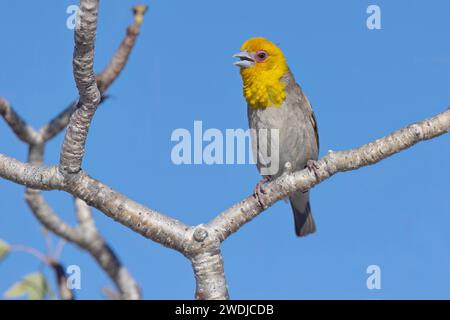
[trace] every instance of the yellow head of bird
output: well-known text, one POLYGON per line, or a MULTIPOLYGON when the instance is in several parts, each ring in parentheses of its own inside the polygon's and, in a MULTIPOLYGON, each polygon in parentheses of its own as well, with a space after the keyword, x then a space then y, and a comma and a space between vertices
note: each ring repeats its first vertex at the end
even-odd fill
POLYGON ((279 107, 283 103, 286 96, 284 83, 279 80, 288 72, 288 66, 283 53, 273 42, 261 37, 248 39, 241 47, 241 51, 233 56, 241 60, 235 62, 236 66, 240 67, 240 72, 243 80, 244 90, 244 95, 248 103, 254 108, 267 107, 272 106, 279 107))

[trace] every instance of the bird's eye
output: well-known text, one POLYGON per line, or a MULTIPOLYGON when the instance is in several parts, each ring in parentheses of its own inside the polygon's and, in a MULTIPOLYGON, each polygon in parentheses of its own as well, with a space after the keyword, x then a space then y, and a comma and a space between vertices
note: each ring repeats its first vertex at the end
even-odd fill
POLYGON ((267 55, 268 56, 266 52, 264 51, 259 51, 256 53, 256 57, 257 61, 261 62, 267 59, 267 55))

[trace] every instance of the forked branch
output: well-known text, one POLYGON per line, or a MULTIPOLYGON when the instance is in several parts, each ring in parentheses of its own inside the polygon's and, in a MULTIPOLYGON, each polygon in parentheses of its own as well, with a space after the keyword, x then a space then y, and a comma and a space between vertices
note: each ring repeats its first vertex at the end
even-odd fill
MULTIPOLYGON (((252 196, 248 197, 221 213, 206 225, 191 226, 137 203, 89 176, 81 167, 88 130, 101 96, 100 92, 106 85, 100 81, 96 81, 93 72, 93 60, 98 0, 81 0, 81 23, 76 35, 74 59, 74 74, 80 94, 78 107, 70 119, 62 149, 60 165, 51 167, 35 164, 28 164, 0 154, 0 176, 13 182, 44 190, 60 189, 69 193, 139 234, 183 254, 191 261, 196 279, 196 297, 200 299, 228 299, 228 294, 222 257, 220 250, 221 243, 232 234, 276 202, 298 191, 306 191, 337 173, 356 169, 376 163, 418 143, 441 135, 450 131, 450 109, 430 118, 407 127, 355 149, 330 153, 318 161, 318 169, 313 172, 307 169, 290 174, 286 174, 268 184, 262 199, 264 207, 252 196)), ((102 73, 108 79, 110 72, 102 73)))

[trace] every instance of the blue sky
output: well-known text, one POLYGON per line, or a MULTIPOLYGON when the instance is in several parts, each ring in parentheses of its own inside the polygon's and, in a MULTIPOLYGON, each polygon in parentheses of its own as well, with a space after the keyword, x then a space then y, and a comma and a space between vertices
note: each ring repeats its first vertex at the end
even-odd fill
MULTIPOLYGON (((444 0, 348 1, 280 1, 256 0, 241 1, 174 0, 170 1, 143 1, 150 5, 140 37, 126 69, 110 90, 111 97, 97 112, 90 133, 83 167, 92 175, 139 202, 190 224, 204 223, 234 203, 249 195, 260 176, 253 165, 174 165, 170 158, 172 146, 171 134, 177 127, 192 130, 195 119, 203 121, 204 128, 247 128, 246 107, 241 91, 241 79, 231 57, 248 37, 265 36, 280 45, 296 78, 313 104, 319 125, 322 155, 330 149, 339 150, 355 147, 387 134, 401 127, 443 111, 450 103, 450 50, 448 18, 450 3, 444 0), (382 30, 368 30, 366 8, 371 4, 379 4, 382 14, 382 30)), ((247 225, 222 245, 229 290, 232 298, 278 298, 295 299, 316 298, 361 299, 450 298, 450 165, 450 139, 447 135, 414 147, 374 166, 336 176, 312 189, 312 207, 318 227, 317 234, 307 238, 295 238, 290 207, 281 201, 247 225), (375 264, 381 267, 381 290, 368 290, 366 268, 375 264)), ((36 127, 43 125, 77 96, 71 71, 73 32, 66 28, 66 8, 76 1, 48 1, 0 2, 0 64, 0 96, 7 98, 24 118, 36 127)), ((141 237, 96 211, 95 218, 101 231, 142 287, 145 299, 193 299, 195 284, 190 264, 183 256, 141 237)), ((39 226, 23 201, 23 188, 0 179, 0 237, 11 243, 22 243, 44 250, 45 246, 39 226)), ((103 68, 119 43, 131 18, 129 10, 135 1, 101 1, 95 61, 96 71, 103 68)), ((82 271, 82 289, 76 292, 79 298, 102 298, 100 287, 111 284, 89 256, 71 245, 66 245, 61 260, 67 265, 78 264, 82 271)), ((27 255, 15 252, 0 264, 0 293, 23 275, 39 269, 39 262, 27 255)), ((28 149, 0 121, 0 152, 24 160, 28 149)), ((51 204, 66 221, 74 222, 71 197, 56 190, 45 194, 51 204)), ((61 134, 47 146, 46 163, 57 163, 62 139, 61 134)))

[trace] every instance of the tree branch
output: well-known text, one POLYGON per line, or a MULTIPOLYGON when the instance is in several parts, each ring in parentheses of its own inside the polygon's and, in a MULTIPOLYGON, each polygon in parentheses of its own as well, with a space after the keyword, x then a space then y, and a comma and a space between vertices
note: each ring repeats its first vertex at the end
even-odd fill
POLYGON ((108 216, 147 238, 151 239, 163 245, 174 249, 181 252, 185 252, 185 238, 186 231, 189 227, 181 222, 135 202, 120 193, 113 190, 99 181, 92 178, 82 171, 80 173, 72 177, 66 186, 66 191, 78 198, 83 200, 89 205, 96 208, 104 213, 108 216))
POLYGON ((50 262, 50 266, 53 268, 59 293, 62 300, 73 300, 75 299, 75 295, 73 291, 67 286, 67 277, 66 275, 64 266, 62 264, 55 260, 51 259, 50 262))
POLYGON ((13 158, 0 154, 0 176, 3 178, 28 187, 43 190, 59 190, 63 188, 64 180, 63 176, 59 173, 58 166, 49 167, 42 165, 35 165, 27 164, 13 158))
MULTIPOLYGON (((27 188, 25 198, 31 210, 42 225, 62 238, 77 245, 91 254, 96 260, 100 266, 111 278, 116 285, 123 299, 140 299, 140 292, 137 284, 109 246, 105 242, 97 230, 88 206, 78 199, 76 201, 76 211, 80 224, 76 227, 71 227, 62 220, 58 216, 47 203, 39 190, 27 188)), ((45 142, 54 137, 68 125, 71 114, 78 108, 78 102, 73 103, 56 117, 37 132, 23 121, 14 111, 5 100, 0 98, 0 113, 11 127, 18 137, 29 145, 28 163, 35 165, 42 165, 43 159, 45 142)), ((135 44, 147 6, 137 6, 133 8, 134 18, 133 24, 128 27, 127 34, 108 65, 102 73, 96 79, 99 83, 102 96, 101 103, 103 99, 103 95, 108 88, 121 73, 135 44)), ((78 73, 84 73, 82 57, 77 60, 77 48, 74 55, 74 65, 79 62, 77 70, 74 66, 74 72, 76 80, 85 77, 85 73, 81 77, 78 73)), ((80 80, 76 82, 81 94, 84 89, 84 84, 79 85, 80 80)), ((92 28, 86 25, 85 29, 92 32, 92 28)), ((36 174, 33 166, 32 168, 30 175, 36 174)), ((90 20, 90 24, 95 23, 94 19, 90 20)), ((92 16, 95 10, 91 6, 92 16)), ((82 34, 79 38, 86 40, 82 34)), ((85 7, 92 5, 85 3, 85 7)), ((10 165, 15 165, 13 160, 10 165)), ((91 19, 87 16, 86 20, 91 19)), ((11 170, 7 170, 12 174, 11 170)))
POLYGON ((137 203, 110 188, 99 181, 92 178, 82 171, 66 179, 60 174, 57 167, 49 167, 42 165, 36 165, 28 164, 7 156, 0 154, 0 177, 11 181, 34 189, 45 190, 64 190, 103 212, 110 217, 142 235, 166 246, 177 250, 181 252, 185 251, 183 245, 185 233, 189 227, 177 220, 173 219, 137 203))
POLYGON ((356 169, 376 163, 421 141, 431 139, 450 131, 450 108, 434 117, 399 130, 385 137, 352 150, 330 153, 318 161, 319 169, 314 173, 308 169, 284 175, 267 185, 266 193, 262 201, 267 205, 263 209, 252 195, 222 213, 206 225, 190 227, 178 221, 143 206, 112 190, 100 182, 93 179, 83 172, 71 176, 62 183, 59 173, 54 167, 35 166, 23 163, 0 154, 0 176, 14 182, 42 189, 60 188, 83 200, 124 225, 146 237, 182 253, 191 260, 197 280, 197 297, 207 299, 219 298, 224 299, 228 297, 222 263, 218 244, 277 201, 282 199, 297 191, 305 191, 337 173, 356 169), (36 179, 36 172, 47 179, 36 179))
POLYGON ((297 191, 306 191, 337 173, 353 170, 376 163, 420 142, 434 138, 450 131, 450 109, 433 117, 399 130, 389 135, 352 150, 336 152, 331 152, 318 162, 319 168, 316 172, 312 172, 308 169, 282 176, 267 185, 262 200, 266 208, 261 208, 255 197, 251 196, 223 212, 207 225, 217 232, 221 241, 227 238, 266 209, 278 201, 297 191))
MULTIPOLYGON (((82 234, 75 229, 64 222, 53 210, 47 203, 39 190, 28 188, 26 188, 25 195, 25 199, 31 211, 43 226, 57 235, 71 242, 77 243, 82 240, 82 234)), ((44 144, 32 144, 29 146, 28 161, 29 163, 35 165, 42 165, 44 153, 44 144)))
POLYGON ((25 122, 14 110, 4 98, 0 98, 0 114, 13 131, 17 136, 18 138, 26 143, 32 143, 36 140, 37 134, 34 129, 25 122))
MULTIPOLYGON (((143 17, 147 10, 147 6, 136 6, 133 8, 134 18, 134 23, 127 28, 126 35, 119 46, 108 65, 96 78, 98 87, 102 96, 100 103, 104 101, 103 98, 107 90, 118 77, 121 73, 128 61, 129 56, 136 42, 136 40, 140 32, 140 28, 143 21, 143 17)), ((70 117, 77 108, 78 101, 73 102, 39 131, 42 136, 43 141, 47 141, 51 139, 61 132, 69 123, 70 117)))
POLYGON ((66 240, 77 244, 82 242, 83 236, 79 230, 75 228, 70 226, 57 215, 53 210, 47 203, 41 194, 39 190, 27 188, 25 195, 26 201, 30 209, 34 215, 43 226, 47 229, 51 231, 60 237, 66 240))
POLYGON ((142 5, 133 7, 134 19, 134 23, 127 28, 126 35, 107 66, 97 77, 97 84, 99 89, 102 93, 106 91, 109 87, 119 75, 124 68, 128 60, 130 54, 135 44, 137 38, 139 34, 143 18, 148 8, 149 7, 142 5))
MULTIPOLYGON (((123 265, 113 251, 104 240, 101 236, 96 227, 89 207, 81 200, 75 198, 75 211, 79 224, 77 227, 72 227, 65 223, 53 210, 47 203, 39 190, 27 188, 25 196, 26 201, 30 209, 41 224, 46 228, 62 238, 75 244, 92 255, 99 265, 110 277, 118 289, 122 299, 130 300, 141 299, 140 291, 136 282, 123 265)), ((44 148, 42 144, 30 146, 28 161, 33 164, 42 164, 44 148)), ((61 289, 62 295, 69 297, 66 292, 61 289)), ((61 279, 60 276, 57 271, 57 279, 61 279)), ((53 268, 58 271, 56 264, 53 268)))
POLYGON ((200 226, 195 229, 193 236, 193 241, 188 256, 192 264, 193 269, 196 281, 196 289, 195 298, 199 300, 224 300, 229 299, 228 289, 225 276, 223 260, 220 249, 220 243, 214 234, 210 235, 206 229, 202 226, 200 226))
POLYGON ((94 52, 97 23, 98 9, 98 0, 81 0, 77 18, 78 22, 75 32, 75 44, 73 64, 73 71, 76 84, 80 95, 77 109, 71 116, 62 147, 60 158, 60 171, 64 174, 70 174, 80 172, 89 127, 101 98, 97 85, 93 67, 94 63, 94 52))
POLYGON ((39 131, 44 141, 50 140, 57 135, 63 130, 65 129, 69 122, 71 116, 77 108, 78 104, 78 101, 73 102, 61 112, 47 124, 40 129, 39 131))
POLYGON ((85 202, 79 199, 75 199, 75 205, 77 218, 79 222, 79 230, 83 236, 83 240, 76 244, 89 252, 93 256, 104 271, 108 274, 115 284, 119 291, 122 299, 131 300, 136 300, 141 298, 139 287, 129 272, 122 264, 114 252, 104 240, 98 231, 95 225, 90 208, 85 202))
MULTIPOLYGON (((62 148, 59 168, 40 165, 26 164, 12 158, 0 154, 0 177, 37 189, 61 189, 80 199, 136 232, 163 245, 181 252, 191 261, 197 282, 196 297, 200 299, 228 299, 228 293, 220 250, 220 246, 223 241, 277 201, 286 197, 295 192, 308 190, 336 173, 353 170, 376 163, 419 142, 436 137, 450 131, 450 109, 433 117, 407 127, 375 141, 351 150, 330 153, 317 162, 318 169, 313 172, 307 169, 290 174, 285 174, 267 185, 265 194, 261 199, 263 206, 252 196, 248 197, 220 214, 206 225, 189 226, 135 202, 91 177, 81 170, 81 166, 88 130, 101 96, 93 71, 93 59, 98 6, 98 0, 81 0, 80 13, 80 26, 75 33, 74 74, 80 97, 77 108, 71 117, 62 148)), ((89 214, 82 209, 77 213, 81 228, 91 226, 89 214)), ((95 239, 93 253, 103 247, 102 240, 95 239)), ((115 71, 112 66, 112 71, 103 72, 105 79, 114 78, 115 71)), ((116 58, 116 65, 121 65, 123 60, 116 58)), ((99 81, 99 86, 106 89, 105 84, 99 81)))

